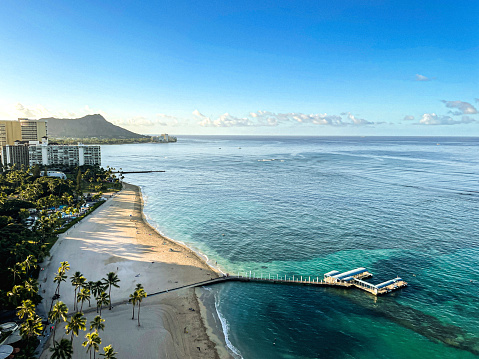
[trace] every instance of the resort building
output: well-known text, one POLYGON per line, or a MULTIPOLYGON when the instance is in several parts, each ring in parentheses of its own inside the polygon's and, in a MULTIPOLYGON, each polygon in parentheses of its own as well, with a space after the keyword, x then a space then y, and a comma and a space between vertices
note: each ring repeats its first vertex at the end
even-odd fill
POLYGON ((42 143, 32 143, 28 146, 29 158, 29 162, 30 166, 37 165, 66 165, 71 166, 94 165, 101 165, 101 150, 99 145, 85 145, 80 143, 77 145, 68 145, 48 144, 48 139, 43 139, 42 143))
POLYGON ((15 141, 40 141, 42 138, 47 136, 47 122, 44 120, 32 120, 24 118, 19 118, 18 121, 0 121, 0 146, 14 145, 15 141))
POLYGON ((1 147, 1 162, 3 166, 9 166, 14 164, 18 167, 23 168, 29 168, 29 158, 28 143, 21 142, 17 140, 14 145, 5 145, 1 147))

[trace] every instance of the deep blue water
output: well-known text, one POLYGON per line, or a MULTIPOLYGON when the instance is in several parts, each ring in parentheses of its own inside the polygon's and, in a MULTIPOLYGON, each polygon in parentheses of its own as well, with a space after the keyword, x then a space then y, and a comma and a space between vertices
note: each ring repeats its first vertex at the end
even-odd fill
POLYGON ((244 137, 179 137, 179 143, 102 146, 103 164, 126 170, 167 170, 163 173, 127 175, 125 180, 141 186, 146 200, 145 213, 161 232, 204 253, 225 271, 232 273, 252 271, 258 275, 300 275, 314 278, 334 269, 344 271, 363 266, 375 274, 371 282, 378 283, 399 276, 408 281, 410 287, 378 299, 364 292, 245 283, 234 283, 213 287, 219 311, 227 323, 229 339, 241 356, 247 358, 470 358, 479 354, 479 138, 453 138, 323 137, 310 138, 244 137))

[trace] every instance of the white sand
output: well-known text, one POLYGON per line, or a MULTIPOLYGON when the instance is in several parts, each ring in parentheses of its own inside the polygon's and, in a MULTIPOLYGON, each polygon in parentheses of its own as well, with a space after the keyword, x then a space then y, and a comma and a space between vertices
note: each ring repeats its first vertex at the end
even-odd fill
MULTIPOLYGON (((211 269, 190 250, 162 237, 141 219, 141 197, 136 186, 125 184, 125 188, 77 225, 61 236, 51 251, 51 257, 42 264, 39 280, 44 298, 41 309, 46 312, 50 309, 51 299, 56 287, 53 279, 61 261, 68 261, 70 265, 69 278, 60 287, 61 300, 73 311, 74 288, 69 279, 74 272, 79 271, 89 280, 96 281, 106 277, 107 272, 114 272, 118 275, 120 288, 112 288, 112 303, 124 303, 134 290, 137 283, 141 283, 148 294, 202 281, 218 275, 211 269)), ((118 304, 110 311, 104 308, 102 314, 106 327, 105 331, 100 333, 102 340, 101 348, 111 343, 118 353, 118 358, 218 358, 215 346, 207 337, 193 289, 185 289, 144 299, 142 303, 141 316, 141 326, 131 320, 132 308, 130 304, 118 304)), ((74 358, 87 358, 86 349, 81 346, 86 332, 81 332, 79 337, 74 340, 74 358)), ((93 299, 91 309, 86 302, 83 309, 90 321, 95 315, 95 302, 93 299)), ((49 358, 50 354, 47 349, 40 358, 49 358)), ((60 337, 62 330, 58 327, 56 339, 60 337)), ((223 352, 225 348, 218 348, 223 352)))

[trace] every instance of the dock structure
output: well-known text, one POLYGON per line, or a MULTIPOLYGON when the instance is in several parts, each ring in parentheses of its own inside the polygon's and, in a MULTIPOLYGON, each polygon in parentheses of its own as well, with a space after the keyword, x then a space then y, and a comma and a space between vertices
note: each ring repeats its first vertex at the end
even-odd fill
POLYGON ((365 291, 376 296, 383 295, 407 286, 407 282, 398 277, 376 285, 363 280, 374 276, 364 268, 361 267, 342 273, 335 270, 324 274, 323 278, 311 276, 300 276, 272 275, 270 274, 263 276, 262 272, 259 277, 253 272, 246 272, 242 276, 239 272, 235 277, 228 274, 221 277, 182 286, 155 293, 149 294, 151 296, 186 288, 204 286, 233 281, 248 282, 258 282, 274 284, 297 285, 320 287, 355 288, 365 291))

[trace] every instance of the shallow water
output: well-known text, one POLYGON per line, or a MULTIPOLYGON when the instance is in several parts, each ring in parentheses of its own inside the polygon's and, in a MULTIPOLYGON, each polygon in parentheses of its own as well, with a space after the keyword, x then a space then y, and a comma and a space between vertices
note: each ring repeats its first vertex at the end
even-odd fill
POLYGON ((316 277, 334 269, 344 271, 362 266, 374 273, 373 284, 399 276, 410 282, 408 288, 381 298, 375 298, 364 292, 246 283, 233 283, 212 287, 217 299, 218 310, 228 323, 230 342, 243 358, 360 358, 373 356, 387 358, 469 358, 479 354, 479 233, 477 224, 479 220, 479 139, 437 138, 334 138, 182 137, 176 144, 154 144, 102 146, 103 164, 126 170, 166 170, 166 173, 126 175, 125 180, 141 186, 146 200, 145 212, 149 219, 161 232, 206 254, 212 263, 231 273, 252 271, 258 275, 299 275, 316 277))

